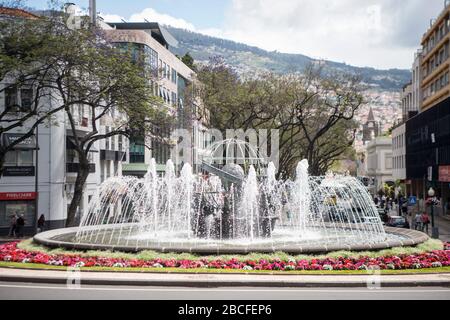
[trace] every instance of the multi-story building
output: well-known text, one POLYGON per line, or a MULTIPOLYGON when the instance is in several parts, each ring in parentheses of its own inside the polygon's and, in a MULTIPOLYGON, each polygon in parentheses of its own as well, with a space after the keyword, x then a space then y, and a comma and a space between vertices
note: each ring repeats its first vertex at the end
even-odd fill
POLYGON ((404 182, 406 179, 406 142, 405 144, 406 127, 405 123, 401 123, 394 127, 392 134, 392 160, 393 170, 392 175, 394 180, 404 182))
POLYGON ((422 103, 423 99, 421 87, 422 81, 422 59, 423 55, 421 50, 418 50, 415 54, 414 58, 414 62, 412 68, 412 79, 411 83, 412 87, 412 104, 410 112, 404 120, 405 122, 407 118, 412 117, 422 110, 422 103))
MULTIPOLYGON (((160 97, 164 102, 177 116, 179 122, 178 126, 189 130, 191 134, 191 139, 194 146, 191 160, 191 164, 197 164, 196 158, 200 156, 204 146, 206 128, 204 123, 190 119, 186 122, 184 111, 188 107, 194 115, 200 106, 200 102, 193 99, 185 99, 187 85, 195 85, 195 72, 188 67, 169 50, 170 45, 176 46, 177 42, 164 28, 157 23, 142 22, 138 23, 121 22, 103 24, 107 38, 117 46, 131 50, 133 58, 144 63, 144 67, 149 68, 154 74, 155 80, 153 84, 154 94, 160 97), (187 107, 186 103, 192 104, 187 107)), ((172 146, 168 143, 150 139, 143 134, 142 138, 131 141, 129 153, 130 163, 124 165, 124 174, 140 176, 144 175, 152 158, 156 160, 158 173, 164 172, 166 163, 171 157, 172 146), (144 147, 150 144, 151 148, 144 147)), ((160 134, 169 140, 170 132, 162 127, 160 134)), ((194 170, 199 171, 199 167, 194 165, 194 170)))
POLYGON ((371 190, 374 194, 383 188, 384 184, 394 184, 394 180, 392 174, 393 167, 392 140, 390 137, 378 137, 367 144, 367 175, 374 179, 374 189, 371 190))
POLYGON ((450 3, 446 2, 445 8, 435 21, 434 19, 429 29, 424 35, 422 39, 422 86, 423 94, 422 111, 425 111, 445 100, 450 96, 450 84, 449 80, 450 66, 450 54, 449 50, 450 36, 450 3))
POLYGON ((409 118, 410 112, 414 110, 413 89, 412 83, 410 82, 403 87, 401 98, 402 100, 402 117, 403 121, 405 121, 409 118))
MULTIPOLYGON (((59 112, 51 123, 39 126, 35 136, 21 144, 13 151, 7 154, 4 173, 0 180, 0 235, 7 235, 10 224, 10 217, 14 214, 24 214, 26 221, 26 233, 34 233, 37 218, 44 214, 48 228, 64 228, 67 215, 68 206, 72 200, 79 163, 70 138, 72 134, 71 127, 64 112, 59 112)), ((154 68, 158 78, 153 85, 154 94, 160 96, 166 105, 170 106, 180 115, 185 106, 185 87, 195 80, 195 74, 168 50, 169 42, 176 45, 176 41, 156 23, 134 24, 106 24, 99 20, 99 25, 104 27, 105 31, 115 43, 131 49, 136 54, 144 54, 149 67, 154 68)), ((111 176, 126 174, 141 175, 145 173, 151 158, 155 158, 160 172, 164 171, 164 165, 170 156, 170 146, 149 137, 144 133, 142 137, 146 144, 139 141, 129 141, 125 137, 117 136, 95 142, 90 155, 90 171, 81 203, 78 212, 78 218, 85 212, 99 185, 111 176)), ((206 128, 203 123, 195 120, 189 122, 193 141, 197 142, 192 151, 192 163, 196 163, 194 157, 199 157, 204 146, 206 128)), ((90 131, 89 109, 80 105, 72 108, 71 112, 74 116, 77 134, 83 134, 90 131)), ((0 93, 0 113, 10 101, 26 104, 27 89, 19 89, 14 91, 9 90, 0 93)), ((110 132, 115 118, 124 116, 113 110, 99 120, 98 127, 101 133, 110 132)), ((16 131, 3 134, 0 138, 0 143, 8 143, 25 132, 32 123, 27 123, 16 131)), ((28 18, 36 16, 21 10, 8 9, 8 12, 0 12, 0 16, 28 18)), ((194 110, 201 104, 194 100, 191 106, 194 110)), ((168 136, 170 132, 158 132, 162 136, 168 136)), ((41 104, 51 104, 46 100, 41 100, 41 104)))
POLYGON ((443 10, 436 19, 432 20, 429 28, 422 38, 422 51, 420 59, 421 69, 421 105, 419 109, 420 113, 409 119, 406 124, 406 173, 410 192, 418 196, 426 197, 428 189, 432 187, 437 191, 437 195, 443 199, 445 204, 450 196, 450 110, 450 84, 449 80, 450 66, 450 1, 446 1, 443 10))
MULTIPOLYGON (((13 214, 25 216, 27 233, 33 233, 37 219, 41 215, 45 216, 48 228, 57 228, 64 227, 67 216, 68 207, 73 197, 75 182, 79 166, 79 161, 71 139, 73 131, 65 112, 61 111, 55 115, 51 122, 40 125, 32 138, 17 146, 15 150, 7 153, 4 172, 0 180, 0 234, 6 234, 9 228, 10 218, 13 214)), ((94 195, 100 183, 112 176, 122 174, 122 162, 127 161, 128 142, 122 137, 116 136, 95 143, 89 155, 90 163, 90 172, 85 185, 85 191, 78 210, 78 218, 88 207, 89 201, 94 195)), ((0 93, 0 110, 11 108, 10 103, 18 104, 25 109, 30 102, 30 97, 34 96, 32 87, 3 90, 0 93)), ((71 111, 76 127, 76 134, 82 135, 92 131, 89 109, 83 105, 71 106, 71 111)), ((33 123, 32 120, 15 130, 2 134, 1 143, 6 144, 27 132, 33 123)), ((111 128, 112 119, 123 116, 119 114, 108 114, 99 120, 98 126, 100 133, 107 133, 111 128)), ((11 17, 29 18, 36 16, 21 10, 9 9, 1 14, 11 17)), ((50 106, 58 101, 47 98, 41 98, 40 102, 41 106, 50 106)), ((6 78, 0 85, 3 87, 8 83, 6 78)))

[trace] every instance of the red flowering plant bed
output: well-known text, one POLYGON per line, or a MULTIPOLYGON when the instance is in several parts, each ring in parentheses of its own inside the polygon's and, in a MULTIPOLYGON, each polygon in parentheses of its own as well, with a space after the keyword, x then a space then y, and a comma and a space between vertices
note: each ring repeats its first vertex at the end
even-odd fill
POLYGON ((450 249, 438 250, 415 255, 404 255, 373 258, 369 257, 349 258, 333 258, 302 260, 290 259, 286 261, 279 259, 266 260, 262 259, 258 260, 239 261, 235 258, 228 260, 199 258, 195 260, 159 259, 146 260, 102 257, 88 257, 76 255, 50 254, 34 251, 28 251, 18 248, 18 242, 0 245, 0 261, 6 262, 28 264, 37 264, 53 266, 78 267, 135 268, 162 268, 195 269, 238 270, 249 271, 253 270, 272 271, 294 271, 298 270, 307 271, 312 270, 316 271, 323 270, 327 271, 336 270, 367 270, 373 268, 384 270, 400 270, 437 268, 450 266, 450 249))

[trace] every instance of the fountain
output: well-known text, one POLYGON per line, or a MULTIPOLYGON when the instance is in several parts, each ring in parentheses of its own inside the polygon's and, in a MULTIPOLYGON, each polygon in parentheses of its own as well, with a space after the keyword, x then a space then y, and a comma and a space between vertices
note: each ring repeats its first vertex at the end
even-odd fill
POLYGON ((155 250, 163 252, 194 252, 202 254, 265 252, 285 251, 290 253, 323 252, 345 249, 352 250, 366 250, 416 244, 427 240, 426 235, 410 230, 384 228, 374 203, 364 185, 358 179, 348 176, 328 175, 324 177, 312 177, 308 175, 308 163, 305 159, 298 164, 295 179, 284 181, 276 180, 276 168, 272 162, 267 165, 250 145, 238 140, 229 140, 211 145, 210 156, 203 161, 203 168, 207 175, 193 175, 191 166, 186 163, 179 174, 175 175, 175 167, 172 161, 168 160, 165 176, 157 176, 155 160, 151 161, 147 174, 141 179, 133 177, 113 177, 104 182, 91 202, 89 211, 82 217, 80 227, 46 232, 35 237, 35 241, 51 246, 85 249, 109 249, 125 251, 155 250), (234 157, 228 156, 230 151, 234 157))

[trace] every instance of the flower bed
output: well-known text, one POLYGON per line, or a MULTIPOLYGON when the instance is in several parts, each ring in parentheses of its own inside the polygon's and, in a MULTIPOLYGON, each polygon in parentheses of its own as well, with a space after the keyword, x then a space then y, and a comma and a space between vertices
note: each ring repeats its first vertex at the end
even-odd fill
POLYGON ((424 269, 450 266, 450 252, 447 245, 445 250, 433 251, 417 255, 405 255, 373 258, 363 257, 356 259, 348 258, 301 260, 292 260, 284 261, 280 259, 239 261, 237 259, 225 260, 218 259, 211 261, 206 259, 190 260, 162 259, 145 260, 133 259, 124 259, 100 257, 84 257, 73 255, 54 255, 37 252, 30 252, 17 248, 17 242, 0 245, 0 261, 20 263, 26 263, 73 267, 102 267, 125 268, 168 268, 191 269, 205 268, 210 269, 229 269, 249 271, 253 270, 276 271, 315 270, 366 270, 374 268, 386 270, 424 269))

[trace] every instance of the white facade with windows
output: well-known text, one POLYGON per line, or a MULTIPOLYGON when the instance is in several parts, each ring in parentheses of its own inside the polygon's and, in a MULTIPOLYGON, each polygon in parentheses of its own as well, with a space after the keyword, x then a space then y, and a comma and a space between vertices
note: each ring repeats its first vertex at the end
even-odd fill
POLYGON ((367 176, 374 178, 374 187, 376 188, 371 191, 374 193, 383 188, 384 184, 390 182, 394 182, 393 173, 393 163, 392 142, 392 138, 388 137, 377 137, 377 138, 368 143, 366 150, 367 150, 367 176))
MULTIPOLYGON (((25 215, 26 221, 26 231, 32 234, 36 222, 40 215, 44 215, 47 222, 47 226, 51 228, 64 227, 67 216, 67 209, 72 199, 79 161, 77 155, 73 149, 71 139, 72 131, 65 113, 61 111, 55 115, 51 122, 40 125, 35 136, 29 139, 32 147, 28 148, 26 143, 18 145, 15 150, 7 153, 4 173, 0 180, 0 236, 8 233, 10 217, 12 214, 25 215), (36 200, 39 206, 35 211, 36 200)), ((86 182, 85 191, 78 212, 78 217, 88 208, 88 204, 101 182, 114 175, 121 175, 122 163, 126 158, 127 141, 120 137, 114 137, 95 143, 89 156, 91 165, 91 171, 86 182)), ((74 106, 71 111, 74 116, 77 134, 81 135, 90 131, 91 119, 87 108, 80 106, 74 106)), ((5 111, 5 106, 16 105, 26 108, 28 101, 20 98, 14 100, 13 95, 21 95, 20 89, 15 93, 11 90, 0 91, 0 112, 5 111)), ((31 125, 30 123, 5 134, 1 137, 1 143, 7 143, 7 140, 22 135, 27 132, 31 125)), ((108 131, 108 116, 100 120, 99 126, 101 134, 108 131)), ((41 100, 41 105, 51 105, 49 100, 41 100)))
POLYGON ((406 125, 403 123, 393 129, 392 134, 392 150, 393 172, 393 178, 396 182, 396 180, 406 180, 406 125))

